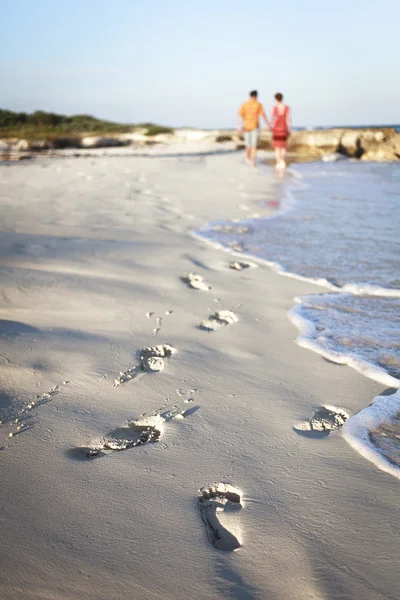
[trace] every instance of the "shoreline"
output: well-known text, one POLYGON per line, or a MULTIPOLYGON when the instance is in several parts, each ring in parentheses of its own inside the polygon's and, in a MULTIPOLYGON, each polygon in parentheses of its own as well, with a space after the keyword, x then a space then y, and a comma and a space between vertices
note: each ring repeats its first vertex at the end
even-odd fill
MULTIPOLYGON (((183 128, 177 129, 170 133, 161 133, 149 136, 149 129, 143 128, 128 133, 92 135, 82 133, 71 138, 63 137, 52 139, 33 139, 7 138, 0 139, 0 161, 30 159, 41 156, 66 156, 71 154, 75 156, 88 155, 96 156, 101 149, 100 154, 121 155, 144 154, 161 149, 166 145, 173 147, 179 144, 188 145, 196 143, 215 146, 230 144, 233 148, 240 149, 244 147, 243 137, 234 130, 207 130, 183 128)), ((294 155, 297 160, 337 160, 344 157, 365 161, 396 162, 400 160, 400 132, 394 127, 341 128, 293 130, 288 139, 288 151, 294 155)), ((272 133, 261 128, 258 149, 272 151, 272 133)))
MULTIPOLYGON (((378 467, 400 479, 400 457, 395 442, 397 435, 395 431, 391 432, 393 443, 392 448, 388 437, 389 448, 383 453, 370 441, 370 434, 379 427, 392 425, 396 430, 396 420, 400 412, 399 379, 385 369, 355 353, 344 353, 321 347, 315 339, 316 325, 302 314, 301 309, 306 300, 324 293, 321 289, 320 293, 302 296, 295 296, 293 300, 294 304, 287 314, 288 318, 298 330, 296 342, 299 346, 320 355, 325 359, 339 365, 346 365, 369 379, 392 389, 392 397, 382 396, 375 397, 358 413, 348 420, 344 428, 344 437, 353 448, 378 467)), ((333 284, 326 279, 313 279, 288 270, 281 264, 242 250, 237 250, 207 236, 207 232, 219 226, 224 227, 230 221, 211 221, 197 231, 191 232, 193 236, 214 248, 221 250, 233 256, 261 265, 265 265, 280 275, 313 284, 336 293, 348 295, 349 297, 358 295, 372 297, 399 298, 400 290, 376 286, 365 283, 347 283, 340 287, 333 284)), ((260 218, 269 220, 283 215, 294 209, 296 201, 290 190, 290 181, 286 180, 287 188, 283 196, 290 195, 290 202, 274 215, 260 218)), ((232 226, 240 228, 252 223, 254 217, 237 222, 232 222, 232 226)), ((289 169, 285 174, 292 175, 289 169)))
MULTIPOLYGON (((3 219, 2 265, 8 280, 0 319, 19 322, 13 348, 6 339, 1 351, 9 362, 2 364, 5 394, 27 398, 68 382, 51 402, 35 409, 35 428, 15 437, 3 453, 5 533, 11 542, 3 559, 6 570, 2 589, 10 600, 50 597, 64 599, 121 597, 134 592, 149 600, 162 593, 165 598, 213 598, 233 592, 235 598, 276 599, 344 596, 362 600, 395 597, 397 577, 387 559, 398 554, 398 540, 387 524, 394 516, 399 483, 360 457, 335 431, 325 440, 308 439, 292 431, 295 421, 310 417, 316 405, 342 405, 353 414, 365 406, 366 400, 382 393, 382 386, 349 369, 333 365, 294 344, 295 329, 286 317, 295 297, 320 290, 311 283, 283 277, 264 266, 237 273, 228 268, 225 254, 193 238, 189 232, 209 220, 239 219, 252 210, 260 211, 259 199, 278 197, 282 182, 249 172, 236 154, 207 157, 189 156, 112 161, 108 159, 35 163, 8 170, 2 190, 14 190, 3 219), (71 448, 94 440, 133 417, 176 405, 185 410, 189 396, 199 409, 181 421, 167 421, 159 444, 111 454, 88 464, 66 458, 71 448), (242 511, 221 516, 243 545, 233 554, 220 553, 208 543, 196 504, 196 490, 205 485, 224 480, 233 481, 245 497, 242 511), (165 372, 145 376, 111 389, 114 376, 132 366, 136 350, 157 343, 171 343, 178 352, 166 362, 165 372), (240 321, 208 334, 197 327, 210 311, 230 308, 240 321), (212 289, 208 292, 187 289, 179 278, 190 270, 202 275, 212 289), (24 565, 15 584, 15 567, 20 567, 24 565), (385 487, 385 500, 375 491, 385 487), (179 569, 179 584, 171 575, 179 569)), ((7 430, 1 426, 2 445, 7 430)))
MULTIPOLYGON (((379 384, 394 388, 400 387, 400 381, 384 369, 362 359, 349 355, 343 357, 340 353, 322 349, 310 339, 310 332, 316 328, 311 321, 303 317, 299 309, 308 296, 317 295, 333 291, 337 293, 351 293, 347 290, 352 289, 353 284, 340 288, 335 286, 325 279, 314 280, 286 270, 278 263, 262 258, 250 253, 236 251, 227 247, 221 243, 210 240, 198 232, 192 232, 193 237, 220 251, 226 252, 233 257, 241 258, 262 265, 266 266, 279 275, 314 285, 320 288, 313 293, 294 297, 292 307, 288 312, 288 318, 298 330, 298 335, 296 341, 298 345, 338 364, 346 365, 379 384)), ((393 294, 391 288, 378 288, 363 286, 360 291, 354 292, 350 295, 366 295, 392 298, 397 298, 400 294, 393 294)))
MULTIPOLYGON (((328 279, 307 277, 297 272, 288 270, 283 264, 245 250, 236 249, 219 240, 214 239, 208 235, 219 227, 223 230, 226 225, 230 226, 228 221, 215 222, 211 221, 192 233, 194 237, 215 248, 237 257, 267 266, 279 275, 300 281, 308 282, 321 288, 316 295, 332 292, 349 296, 363 296, 395 299, 400 297, 400 289, 384 287, 364 282, 350 281, 341 285, 336 285, 328 279)), ((315 328, 314 323, 302 315, 301 308, 308 295, 294 298, 292 307, 288 313, 288 317, 298 330, 297 343, 301 346, 321 355, 325 358, 334 362, 347 365, 369 378, 383 385, 395 388, 400 386, 400 380, 392 375, 384 368, 351 353, 347 355, 327 349, 322 348, 312 339, 315 328)), ((288 199, 286 204, 283 200, 280 210, 275 214, 267 216, 258 215, 232 223, 232 227, 252 227, 253 222, 273 219, 283 216, 289 212, 296 210, 296 204, 300 201, 296 200, 296 191, 291 184, 291 177, 302 177, 290 168, 286 170, 282 184, 287 187, 283 193, 283 197, 288 199)), ((265 165, 260 165, 260 169, 265 169, 265 165)))

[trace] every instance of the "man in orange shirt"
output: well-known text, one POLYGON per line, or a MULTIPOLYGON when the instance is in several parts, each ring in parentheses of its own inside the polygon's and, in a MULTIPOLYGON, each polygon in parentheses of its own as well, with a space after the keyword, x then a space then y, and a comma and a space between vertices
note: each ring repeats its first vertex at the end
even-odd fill
POLYGON ((262 104, 257 101, 258 92, 254 90, 250 94, 250 99, 241 106, 239 110, 239 118, 238 131, 240 135, 244 135, 246 150, 246 163, 254 167, 255 167, 257 147, 259 132, 259 118, 262 117, 268 128, 270 126, 262 104))

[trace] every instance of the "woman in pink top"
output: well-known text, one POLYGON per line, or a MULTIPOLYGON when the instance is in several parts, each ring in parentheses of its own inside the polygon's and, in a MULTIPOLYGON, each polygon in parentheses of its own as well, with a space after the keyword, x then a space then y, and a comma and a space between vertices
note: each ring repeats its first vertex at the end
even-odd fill
POLYGON ((285 158, 287 143, 287 139, 289 135, 291 128, 290 110, 289 107, 283 104, 283 95, 280 93, 275 94, 276 104, 272 109, 271 128, 273 136, 273 141, 272 145, 275 150, 276 158, 276 168, 286 168, 285 158))

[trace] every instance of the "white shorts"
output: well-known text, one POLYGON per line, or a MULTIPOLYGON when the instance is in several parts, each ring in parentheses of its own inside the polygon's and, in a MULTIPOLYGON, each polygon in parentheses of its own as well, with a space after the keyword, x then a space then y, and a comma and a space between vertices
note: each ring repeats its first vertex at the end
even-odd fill
POLYGON ((259 133, 259 129, 257 128, 249 131, 244 131, 244 138, 245 144, 247 148, 256 148, 258 143, 259 133))

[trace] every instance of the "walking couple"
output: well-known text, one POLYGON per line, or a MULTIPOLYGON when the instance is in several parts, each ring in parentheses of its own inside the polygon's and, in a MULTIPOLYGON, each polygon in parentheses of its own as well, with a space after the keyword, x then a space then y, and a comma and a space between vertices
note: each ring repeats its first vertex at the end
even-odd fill
POLYGON ((276 169, 282 169, 286 167, 285 158, 288 137, 291 129, 291 120, 289 107, 283 103, 283 95, 278 92, 275 96, 276 103, 272 110, 271 122, 269 122, 263 107, 258 100, 258 92, 253 90, 250 94, 250 99, 241 106, 239 110, 239 119, 238 132, 244 135, 246 150, 246 163, 253 167, 255 166, 257 148, 259 133, 259 120, 261 116, 265 122, 267 129, 272 131, 273 145, 276 157, 276 169))

